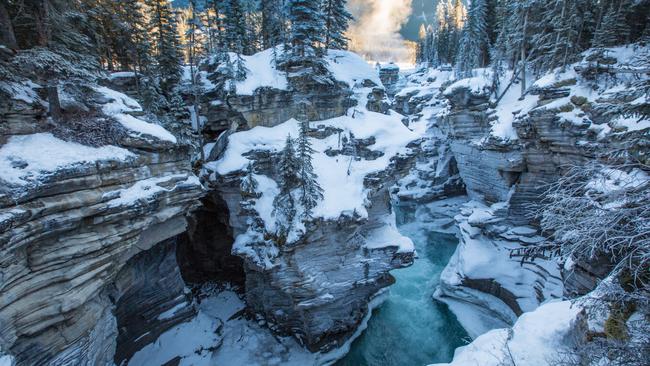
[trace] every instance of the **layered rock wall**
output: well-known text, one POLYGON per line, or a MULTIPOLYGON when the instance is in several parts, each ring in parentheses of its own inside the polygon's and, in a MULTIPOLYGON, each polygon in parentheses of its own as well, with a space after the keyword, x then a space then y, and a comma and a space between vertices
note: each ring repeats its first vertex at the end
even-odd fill
MULTIPOLYGON (((95 161, 90 157, 80 156, 78 161, 49 170, 36 170, 37 176, 26 176, 25 183, 3 183, 0 191, 0 348, 14 356, 19 365, 100 365, 112 363, 117 344, 126 344, 145 333, 133 319, 144 322, 151 332, 149 338, 182 320, 184 316, 171 316, 163 321, 156 321, 157 314, 179 303, 183 285, 176 268, 174 248, 169 244, 156 245, 187 230, 185 215, 196 208, 204 189, 191 172, 188 147, 144 135, 123 134, 115 137, 125 158, 106 158, 95 161)), ((76 156, 76 151, 104 151, 61 140, 48 134, 25 135, 50 129, 41 100, 36 96, 29 102, 12 99, 2 112, 2 119, 15 121, 2 131, 2 158, 17 161, 0 179, 11 179, 10 174, 20 174, 21 169, 34 169, 31 165, 44 161, 50 165, 76 156), (24 148, 14 138, 45 138, 61 147, 57 150, 50 148, 45 155, 27 151, 27 156, 14 156, 10 149, 24 148)), ((107 123, 100 109, 111 100, 88 93, 87 99, 80 100, 99 123, 107 123)), ((134 350, 118 347, 117 361, 125 359, 134 350)))
POLYGON ((202 107, 206 120, 203 130, 204 134, 214 137, 227 130, 235 131, 248 129, 258 126, 272 127, 298 116, 300 112, 304 112, 310 120, 323 120, 345 115, 348 109, 356 104, 349 86, 345 83, 336 80, 324 70, 319 71, 324 75, 319 77, 311 77, 302 72, 300 68, 296 70, 289 69, 281 74, 282 79, 286 77, 288 85, 287 89, 281 89, 271 86, 262 86, 254 90, 250 95, 228 92, 225 79, 217 62, 208 62, 202 68, 209 78, 217 86, 203 94, 204 103, 202 107), (300 102, 308 101, 304 111, 299 110, 300 102))
MULTIPOLYGON (((386 228, 391 211, 388 189, 396 177, 405 174, 412 162, 396 160, 389 170, 367 180, 366 187, 370 189, 368 217, 342 216, 336 220, 319 219, 307 225, 306 231, 297 242, 283 245, 272 244, 278 249, 272 258, 270 266, 260 265, 259 256, 246 252, 237 252, 243 258, 246 275, 246 301, 253 311, 264 316, 276 331, 294 335, 313 351, 327 351, 340 346, 353 334, 368 311, 368 304, 379 290, 393 283, 393 279, 388 271, 413 264, 413 252, 400 252, 397 245, 374 249, 367 247, 375 234, 386 228)), ((235 237, 244 234, 249 228, 251 220, 259 220, 253 212, 243 209, 241 205, 243 199, 239 190, 239 175, 218 177, 212 186, 226 202, 230 213, 229 222, 235 237)), ((256 170, 261 174, 276 175, 273 156, 262 153, 256 156, 256 170)), ((252 244, 259 250, 264 250, 266 243, 252 244)))
MULTIPOLYGON (((607 57, 598 52, 593 52, 572 69, 545 76, 530 87, 527 95, 520 97, 517 91, 498 91, 500 102, 494 105, 489 76, 478 72, 474 78, 453 82, 443 70, 420 71, 411 76, 412 86, 399 93, 395 99, 397 108, 410 114, 409 120, 430 119, 435 128, 430 128, 429 135, 439 139, 449 147, 468 195, 473 201, 466 205, 456 219, 460 232, 460 242, 456 253, 443 273, 437 296, 459 310, 457 314, 471 335, 477 335, 491 328, 512 324, 522 312, 531 311, 544 301, 565 295, 576 296, 590 291, 610 266, 605 260, 598 269, 583 263, 573 263, 570 270, 562 269, 554 259, 523 260, 521 253, 526 247, 542 243, 548 240, 540 233, 533 213, 548 184, 555 181, 571 166, 579 166, 596 159, 618 159, 609 151, 624 151, 643 162, 638 152, 644 148, 647 131, 642 124, 622 126, 618 114, 631 101, 643 94, 640 90, 631 89, 624 92, 610 85, 602 86, 598 81, 599 76, 588 73, 591 64, 607 57), (475 327, 476 321, 461 318, 468 304, 473 305, 483 316, 485 327, 475 327)), ((601 62, 626 64, 621 49, 610 53, 618 55, 601 62)), ((613 83, 630 83, 629 76, 623 74, 611 77, 613 83)), ((402 184, 399 195, 409 195, 409 186, 402 184)), ((428 184, 428 191, 439 192, 438 187, 428 184)))

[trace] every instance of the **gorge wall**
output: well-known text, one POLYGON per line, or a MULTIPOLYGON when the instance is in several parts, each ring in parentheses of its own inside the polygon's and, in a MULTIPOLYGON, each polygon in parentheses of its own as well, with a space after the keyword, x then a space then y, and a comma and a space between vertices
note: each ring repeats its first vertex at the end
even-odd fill
MULTIPOLYGON (((191 308, 177 312, 164 320, 156 319, 159 314, 187 301, 183 295, 184 284, 180 277, 175 259, 175 237, 186 230, 185 214, 196 208, 204 190, 190 168, 187 146, 180 145, 170 136, 159 137, 122 128, 106 111, 125 101, 125 96, 91 84, 66 85, 64 92, 71 97, 63 103, 65 119, 85 109, 87 127, 105 123, 121 133, 107 134, 114 144, 95 147, 72 142, 84 138, 82 130, 75 136, 64 136, 46 120, 45 101, 39 97, 38 84, 23 81, 3 83, 3 101, 9 100, 0 113, 3 121, 1 156, 4 182, 0 194, 0 253, 1 282, 0 317, 2 350, 14 355, 18 364, 107 364, 124 359, 134 352, 132 346, 123 346, 134 340, 154 339, 163 331, 192 315, 191 308), (29 99, 6 93, 8 87, 22 91, 29 99)), ((56 123, 66 123, 64 118, 56 123)))
POLYGON ((623 126, 615 112, 644 92, 640 89, 629 89, 627 95, 619 94, 617 86, 630 82, 625 74, 611 76, 611 84, 603 87, 596 84, 601 76, 593 74, 593 64, 608 64, 613 69, 624 69, 633 63, 634 55, 623 49, 587 52, 582 61, 562 72, 557 71, 536 81, 522 99, 517 88, 492 90, 490 71, 477 71, 473 78, 454 81, 448 70, 422 70, 411 75, 407 85, 395 98, 396 109, 410 116, 408 120, 429 120, 428 136, 438 147, 431 156, 432 162, 419 164, 419 174, 401 182, 398 197, 403 200, 427 201, 446 198, 450 194, 441 194, 442 186, 429 183, 439 176, 438 181, 448 183, 456 170, 471 201, 462 207, 455 219, 459 229, 460 244, 443 274, 436 297, 450 305, 470 334, 475 337, 490 329, 511 326, 522 313, 532 311, 546 300, 585 294, 593 289, 607 267, 605 262, 600 270, 580 262, 565 268, 552 259, 538 259, 533 262, 522 257, 522 249, 547 241, 538 228, 534 210, 548 184, 555 181, 572 166, 579 166, 599 158, 608 152, 625 150, 636 156, 644 149, 648 130, 633 125, 623 126), (497 96, 501 96, 500 103, 493 103, 497 96), (468 312, 477 315, 467 318, 468 312))
MULTIPOLYGON (((204 188, 191 164, 192 146, 165 130, 153 116, 146 115, 135 100, 135 74, 119 72, 97 85, 93 80, 64 83, 57 88, 61 101, 61 115, 52 119, 42 79, 19 72, 2 84, 0 166, 3 173, 0 196, 0 350, 12 356, 18 365, 121 364, 170 329, 197 316, 197 301, 190 288, 209 282, 227 282, 244 289, 250 313, 265 319, 274 333, 293 336, 313 352, 327 353, 348 343, 361 323, 368 318, 371 301, 394 281, 388 271, 412 264, 414 257, 412 244, 395 230, 388 189, 414 164, 414 155, 397 153, 415 138, 387 111, 387 100, 376 73, 355 55, 333 52, 327 77, 312 80, 297 70, 286 69, 286 84, 257 86, 249 96, 245 80, 237 93, 223 93, 217 73, 207 65, 199 75, 206 88, 200 118, 207 161, 200 174, 208 187, 204 188), (290 243, 280 244, 265 236, 251 236, 250 225, 263 217, 240 192, 241 169, 221 174, 214 168, 230 148, 227 136, 259 126, 280 127, 301 114, 321 122, 308 133, 320 145, 318 153, 338 164, 336 171, 347 175, 360 206, 315 219, 290 243), (363 66, 361 75, 350 75, 349 65, 363 66), (405 135, 395 140, 387 138, 395 127, 405 135), (345 126, 356 121, 356 129, 348 130, 345 126), (306 111, 296 107, 306 100, 306 111), (363 169, 349 173, 354 165, 363 169)), ((241 151, 253 164, 257 176, 278 180, 278 153, 265 149, 241 151)), ((178 122, 173 129, 190 129, 178 122)), ((336 187, 326 187, 326 196, 336 187)))
MULTIPOLYGON (((227 222, 235 241, 232 252, 244 260, 246 302, 254 312, 263 316, 273 330, 294 336, 314 352, 329 352, 346 344, 368 314, 368 305, 376 295, 394 280, 388 271, 412 264, 414 251, 403 247, 404 238, 398 234, 391 220, 389 189, 399 177, 406 175, 413 162, 413 156, 397 156, 386 136, 374 134, 388 124, 392 128, 405 129, 398 120, 387 115, 385 92, 376 73, 356 55, 339 51, 329 51, 327 75, 307 78, 303 72, 287 70, 286 83, 275 80, 271 85, 260 85, 250 96, 237 94, 224 97, 219 89, 206 95, 206 103, 210 105, 204 131, 216 131, 226 127, 241 132, 230 136, 228 146, 219 153, 210 152, 203 174, 217 200, 226 204, 219 221, 227 222), (316 171, 319 176, 338 174, 343 185, 346 180, 361 197, 350 197, 355 201, 363 197, 362 205, 355 209, 329 211, 301 224, 286 242, 277 238, 271 211, 282 172, 279 167, 280 155, 287 136, 299 137, 298 123, 294 118, 306 118, 313 121, 308 132, 315 146, 316 171), (248 168, 258 185, 255 196, 245 195, 240 187, 248 168), (356 123, 364 135, 357 138, 347 125, 356 123), (220 116, 241 115, 239 120, 219 121, 220 116), (356 172, 354 166, 368 165, 375 167, 356 172), (298 102, 306 106, 299 111, 298 102)), ((347 188, 324 184, 324 200, 318 207, 345 206, 346 195, 337 198, 337 190, 347 188)), ((219 86, 218 73, 210 72, 207 77, 219 86)), ((248 79, 237 84, 237 93, 247 86, 248 79)), ((395 148, 406 141, 398 138, 395 148)), ((326 182, 333 178, 323 177, 326 182)))

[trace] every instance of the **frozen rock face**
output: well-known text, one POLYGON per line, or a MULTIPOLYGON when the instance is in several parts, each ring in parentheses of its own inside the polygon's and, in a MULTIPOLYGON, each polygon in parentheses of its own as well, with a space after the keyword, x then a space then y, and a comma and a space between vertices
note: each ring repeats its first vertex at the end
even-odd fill
MULTIPOLYGON (((621 111, 642 102, 641 91, 631 88, 622 93, 620 85, 630 85, 630 77, 623 73, 613 78, 613 83, 605 86, 595 83, 593 63, 604 56, 590 51, 585 56, 585 60, 566 71, 550 73, 534 83, 525 97, 521 99, 517 90, 500 90, 495 94, 503 96, 498 104, 493 103, 490 72, 478 70, 473 78, 452 81, 443 69, 417 72, 411 76, 408 84, 395 98, 396 108, 410 115, 409 121, 427 118, 434 121, 435 129, 430 129, 429 134, 445 140, 468 195, 472 200, 456 218, 460 231, 460 245, 444 273, 437 296, 451 305, 470 334, 476 336, 492 328, 510 325, 524 312, 533 310, 544 301, 562 296, 565 291, 573 296, 589 292, 604 272, 580 263, 573 264, 571 271, 565 271, 553 260, 522 261, 520 254, 523 248, 545 241, 531 215, 532 208, 544 192, 544 184, 555 181, 569 165, 580 165, 607 151, 623 149, 643 161, 644 138, 650 126, 645 120, 632 122, 620 116, 621 111), (464 317, 470 308, 474 309, 472 318, 464 317)), ((629 71, 635 54, 623 47, 607 51, 618 56, 607 61, 629 71)), ((408 186, 402 183, 399 194, 409 194, 408 186)))
POLYGON ((147 344, 152 342, 162 333, 176 324, 186 321, 197 313, 191 304, 191 296, 186 291, 186 286, 179 270, 176 257, 177 239, 171 238, 160 243, 148 250, 142 252, 131 258, 119 273, 114 284, 118 299, 114 312, 117 323, 118 332, 114 360, 118 365, 132 357, 134 353, 147 344))
POLYGON ((461 178, 456 157, 452 150, 452 141, 441 129, 438 115, 446 110, 447 104, 440 94, 442 86, 450 76, 450 73, 435 70, 433 74, 424 70, 413 72, 407 79, 405 87, 396 94, 393 103, 395 109, 407 116, 402 121, 410 128, 419 133, 422 137, 412 145, 416 163, 410 174, 399 181, 394 193, 396 198, 402 202, 426 203, 466 194, 466 188, 461 178))
MULTIPOLYGON (((235 130, 248 129, 257 126, 273 127, 299 115, 298 106, 300 101, 309 101, 305 112, 311 120, 323 120, 344 115, 356 102, 352 97, 349 81, 336 78, 329 68, 318 65, 312 66, 281 64, 276 69, 276 60, 281 58, 279 48, 276 55, 270 49, 251 56, 243 56, 243 62, 246 68, 246 75, 243 80, 231 83, 228 77, 228 70, 222 62, 215 58, 208 59, 202 67, 206 91, 203 97, 205 102, 202 108, 207 119, 204 128, 204 133, 216 136, 224 130, 235 130), (313 69, 318 69, 322 76, 314 77, 307 75, 313 69)), ((335 63, 339 51, 331 51, 329 56, 335 63)), ((351 57, 350 53, 342 57, 351 57)), ((236 55, 229 55, 234 60, 236 55)))
POLYGON ((382 65, 379 66, 379 76, 383 84, 386 89, 388 96, 392 98, 397 93, 397 89, 399 80, 399 73, 400 69, 397 65, 393 63, 382 65))
POLYGON ((457 219, 460 230, 460 241, 457 251, 442 275, 441 284, 436 296, 452 305, 458 315, 465 313, 462 309, 468 304, 478 307, 481 321, 460 316, 459 318, 470 334, 474 337, 492 328, 512 324, 522 312, 534 310, 542 301, 562 295, 562 284, 559 267, 554 261, 542 261, 521 264, 521 259, 510 254, 521 248, 544 240, 530 224, 527 211, 538 195, 530 195, 525 203, 519 199, 525 174, 531 171, 522 153, 523 146, 515 141, 493 137, 494 112, 489 107, 489 92, 476 92, 470 87, 456 87, 452 84, 445 93, 449 104, 449 111, 439 121, 440 128, 450 141, 450 148, 456 160, 459 173, 469 196, 477 205, 469 204, 457 219))
POLYGON ((46 123, 44 102, 39 96, 38 85, 28 81, 12 81, 2 85, 2 120, 9 119, 13 121, 0 138, 0 296, 0 345, 3 351, 14 356, 19 365, 103 365, 112 363, 117 344, 119 361, 133 351, 119 345, 145 334, 138 325, 147 326, 153 336, 182 320, 189 313, 180 311, 161 320, 156 317, 183 301, 183 285, 175 265, 174 243, 157 244, 186 231, 186 214, 194 209, 203 193, 202 186, 191 171, 187 147, 175 143, 175 137, 158 125, 141 120, 128 113, 138 110, 137 103, 121 93, 91 85, 68 85, 60 91, 65 119, 54 124, 46 123), (67 122, 84 123, 91 136, 55 126, 67 122), (74 122, 69 111, 77 111, 86 109, 83 121, 74 122))
MULTIPOLYGON (((305 231, 295 242, 282 245, 275 243, 251 241, 239 244, 252 248, 252 251, 233 249, 235 253, 244 259, 246 278, 246 303, 257 313, 263 315, 276 331, 294 335, 313 351, 327 351, 340 346, 352 335, 368 311, 368 304, 377 292, 393 282, 390 270, 410 265, 413 260, 413 251, 400 248, 400 241, 404 240, 388 222, 392 214, 388 190, 394 177, 407 173, 409 162, 396 161, 387 170, 366 179, 364 187, 370 191, 367 198, 368 211, 366 217, 344 214, 336 219, 318 219, 306 225, 305 231), (387 244, 374 248, 378 240, 384 240, 387 244)), ((260 219, 256 212, 242 208, 241 203, 243 199, 239 190, 240 175, 225 175, 217 178, 211 185, 228 204, 229 222, 235 236, 240 242, 250 225, 250 221, 260 219)), ((251 156, 259 173, 276 178, 277 156, 252 151, 251 156)))
MULTIPOLYGON (((297 102, 303 99, 309 99, 311 107, 307 110, 307 114, 314 120, 321 120, 336 117, 344 114, 351 105, 349 89, 346 85, 316 83, 312 81, 295 78, 290 79, 295 89, 285 91, 271 88, 262 88, 257 90, 254 95, 236 95, 226 97, 226 102, 210 102, 205 105, 207 121, 205 129, 214 133, 230 128, 233 124, 245 129, 260 126, 272 127, 298 115, 297 102)), ((210 93, 207 98, 211 98, 210 93)))
POLYGON ((228 147, 218 159, 204 166, 211 187, 227 205, 228 221, 234 239, 233 252, 244 260, 246 302, 275 332, 292 335, 313 352, 326 352, 342 346, 353 335, 368 313, 369 304, 380 291, 394 281, 388 271, 413 264, 414 256, 413 242, 397 233, 390 203, 389 188, 400 178, 407 174, 414 162, 412 144, 419 136, 401 123, 402 116, 395 113, 378 113, 366 107, 373 90, 371 84, 363 81, 378 78, 363 60, 350 59, 348 53, 341 53, 341 59, 330 65, 334 78, 356 86, 352 89, 355 107, 340 117, 311 122, 308 137, 315 151, 312 157, 317 180, 324 190, 324 197, 314 209, 313 218, 296 223, 284 241, 277 234, 273 202, 278 192, 280 153, 289 134, 295 138, 299 135, 299 123, 293 119, 272 127, 258 126, 252 129, 231 134, 228 138, 228 147), (256 194, 242 193, 240 184, 250 163, 256 184, 256 194), (358 64, 357 68, 348 69, 350 62, 358 64))

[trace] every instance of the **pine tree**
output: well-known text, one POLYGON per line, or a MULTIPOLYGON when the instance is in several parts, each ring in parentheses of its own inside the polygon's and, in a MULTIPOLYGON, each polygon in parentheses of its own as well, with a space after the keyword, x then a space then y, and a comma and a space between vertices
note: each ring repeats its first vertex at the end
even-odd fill
POLYGON ((236 53, 235 67, 234 72, 235 72, 234 76, 235 80, 240 81, 241 81, 245 80, 247 75, 248 69, 247 70, 245 61, 240 53, 236 53))
POLYGON ((458 50, 458 46, 466 16, 466 10, 461 0, 441 0, 436 7, 436 26, 431 34, 429 56, 433 64, 454 64, 458 50))
POLYGON ((178 122, 183 121, 189 119, 190 115, 185 103, 178 88, 174 88, 171 92, 169 98, 169 114, 174 120, 178 122))
POLYGON ((317 176, 314 172, 312 161, 312 156, 314 152, 308 137, 309 129, 309 121, 306 112, 307 107, 306 102, 301 102, 299 106, 299 114, 297 118, 300 123, 300 134, 298 140, 298 147, 297 151, 299 164, 299 178, 302 190, 301 195, 300 202, 304 210, 302 216, 303 219, 307 220, 312 218, 312 213, 319 201, 323 199, 323 190, 317 182, 317 176))
POLYGON ((291 46, 291 52, 293 56, 303 60, 322 56, 322 45, 325 41, 324 36, 324 24, 320 0, 289 0, 288 5, 288 16, 291 23, 291 28, 289 42, 291 46))
POLYGON ((155 114, 159 114, 169 106, 163 95, 159 85, 157 79, 151 76, 147 76, 142 79, 142 93, 143 103, 146 110, 150 112, 155 114))
POLYGON ((281 186, 289 190, 293 189, 299 186, 299 177, 298 173, 300 169, 299 161, 296 155, 296 151, 294 145, 294 141, 289 134, 286 140, 284 149, 283 149, 279 163, 280 176, 281 186))
POLYGON ((225 0, 223 4, 224 22, 224 39, 227 50, 236 54, 232 77, 236 80, 240 81, 245 79, 247 71, 245 65, 242 55, 248 47, 247 28, 245 21, 245 15, 243 6, 240 0, 225 0))
POLYGON ((243 197, 248 199, 249 198, 255 198, 259 196, 257 191, 258 187, 258 183, 254 176, 254 170, 253 163, 251 162, 247 165, 246 174, 242 179, 240 183, 240 191, 243 197))
MULTIPOLYGON (((202 20, 199 16, 196 6, 196 0, 190 0, 190 16, 188 30, 188 52, 190 69, 192 94, 193 98, 192 102, 193 114, 193 118, 192 125, 196 127, 199 137, 200 146, 203 146, 203 139, 199 129, 201 129, 199 116, 200 112, 200 96, 202 92, 201 86, 198 82, 198 66, 200 57, 202 57, 204 49, 203 44, 206 41, 203 36, 205 34, 202 20)), ((205 162, 204 150, 199 148, 201 159, 205 162)))
POLYGON ((296 209, 292 191, 299 186, 299 175, 300 165, 296 155, 293 139, 288 135, 286 141, 285 146, 281 154, 279 165, 280 177, 279 176, 280 192, 275 198, 273 204, 273 214, 276 218, 277 235, 285 240, 292 227, 296 213, 296 209))
POLYGON ((630 29, 626 19, 627 12, 630 7, 629 0, 620 0, 618 1, 612 1, 606 9, 602 17, 602 19, 595 33, 593 43, 593 47, 609 47, 617 45, 627 41, 630 33, 630 29))
POLYGON ((456 66, 456 73, 459 78, 471 77, 471 71, 475 68, 485 66, 487 57, 486 52, 488 45, 489 39, 487 31, 487 5, 485 0, 473 0, 470 5, 457 57, 456 66))
POLYGON ((266 0, 261 2, 262 24, 261 23, 262 45, 264 49, 267 49, 276 46, 284 42, 283 37, 285 33, 285 28, 286 12, 284 0, 266 0))
POLYGON ((436 44, 436 36, 435 31, 433 26, 427 27, 426 35, 423 48, 423 56, 426 62, 428 62, 430 66, 436 67, 440 65, 441 62, 436 44))
POLYGON ((505 0, 498 8, 503 14, 499 22, 500 30, 496 43, 496 49, 492 49, 491 52, 493 59, 493 67, 497 70, 503 68, 504 64, 515 69, 515 74, 520 83, 521 89, 521 98, 525 95, 527 88, 527 84, 526 79, 529 61, 535 53, 535 49, 531 45, 532 35, 542 32, 540 28, 544 26, 539 18, 541 11, 540 7, 543 7, 543 3, 538 0, 505 0))
MULTIPOLYGON (((139 0, 129 0, 130 5, 126 10, 132 29, 132 48, 131 52, 136 66, 136 70, 143 74, 148 72, 152 62, 150 54, 151 54, 151 46, 147 32, 147 27, 143 5, 139 0)), ((136 74, 136 80, 138 80, 137 73, 136 74)))
POLYGON ((190 0, 187 12, 185 39, 187 50, 187 60, 192 67, 198 64, 198 60, 205 55, 206 51, 207 40, 205 36, 206 34, 206 30, 200 13, 197 9, 196 0, 190 0))
POLYGON ((325 47, 328 49, 347 49, 349 39, 344 35, 349 26, 349 23, 353 18, 351 14, 347 11, 346 6, 347 0, 323 0, 323 12, 325 16, 325 47))
POLYGON ((206 4, 207 10, 208 33, 208 37, 211 48, 211 53, 217 54, 223 50, 225 42, 223 34, 224 30, 222 4, 223 0, 207 0, 206 4))
POLYGON ((182 53, 180 49, 180 43, 178 39, 175 14, 170 4, 167 0, 146 0, 147 5, 149 6, 152 13, 150 21, 149 34, 155 38, 155 59, 157 63, 157 72, 160 79, 160 84, 163 92, 170 93, 180 80, 181 72, 180 58, 182 53))
POLYGON ((537 75, 560 66, 564 67, 577 60, 578 56, 589 44, 587 37, 592 31, 595 20, 592 9, 594 5, 591 0, 552 0, 542 3, 535 3, 529 16, 530 39, 529 54, 530 63, 537 75))
POLYGON ((240 0, 242 5, 242 9, 244 13, 245 39, 243 45, 243 53, 246 55, 251 55, 261 50, 262 41, 261 36, 262 15, 260 11, 260 1, 256 0, 240 0))
POLYGON ((241 0, 224 0, 222 7, 224 18, 224 35, 225 45, 229 52, 243 53, 248 46, 247 43, 247 28, 245 22, 245 13, 242 5, 241 0))

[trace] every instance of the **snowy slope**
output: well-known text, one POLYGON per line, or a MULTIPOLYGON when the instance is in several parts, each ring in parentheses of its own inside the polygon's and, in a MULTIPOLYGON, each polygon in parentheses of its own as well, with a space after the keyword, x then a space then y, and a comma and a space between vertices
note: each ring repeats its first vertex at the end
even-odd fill
POLYGON ((326 58, 329 70, 335 79, 341 81, 345 82, 351 87, 365 80, 369 80, 380 86, 382 85, 376 70, 372 67, 362 58, 358 55, 349 51, 337 50, 328 50, 326 58))
MULTIPOLYGON (((324 190, 324 199, 314 210, 315 217, 334 219, 345 213, 358 212, 362 217, 368 215, 364 204, 367 193, 363 185, 364 178, 369 174, 385 170, 393 156, 406 151, 405 145, 420 137, 401 123, 402 116, 395 113, 387 115, 365 111, 356 114, 355 118, 344 116, 328 120, 311 122, 311 126, 335 127, 343 130, 340 136, 349 136, 351 132, 357 139, 376 138, 376 143, 368 148, 382 152, 383 156, 373 160, 356 161, 350 157, 341 155, 333 157, 326 155, 325 151, 329 148, 339 148, 339 135, 333 135, 323 140, 310 139, 316 152, 313 157, 313 162, 319 183, 324 190)), ((217 162, 208 164, 208 168, 213 168, 218 174, 223 175, 244 169, 250 161, 242 155, 254 149, 278 152, 283 149, 287 134, 297 138, 299 129, 298 122, 293 119, 272 128, 258 126, 248 131, 236 133, 230 136, 228 148, 222 158, 217 162)))
POLYGON ((120 92, 104 87, 95 87, 95 90, 109 99, 109 103, 105 104, 102 109, 104 113, 114 118, 134 135, 138 136, 145 135, 149 135, 161 140, 169 141, 173 143, 177 142, 176 137, 160 125, 154 123, 150 123, 132 116, 127 112, 141 112, 142 108, 137 101, 120 92))
POLYGON ((569 335, 578 325, 581 319, 582 308, 574 305, 569 301, 546 303, 532 312, 524 314, 518 319, 512 329, 496 329, 482 335, 468 345, 457 349, 452 362, 448 364, 437 364, 437 366, 447 365, 454 366, 478 366, 521 365, 533 365, 540 366, 558 364, 562 351, 567 352, 572 346, 569 335))
MULTIPOLYGON (((253 95, 256 89, 263 87, 268 87, 283 90, 288 90, 288 83, 285 74, 276 69, 273 54, 273 49, 271 48, 249 56, 242 55, 245 67, 247 70, 245 79, 236 83, 237 94, 244 95, 253 95)), ((233 64, 237 61, 237 55, 231 52, 230 57, 233 64)), ((280 51, 278 46, 277 51, 280 51)))
MULTIPOLYGON (((275 58, 281 55, 280 45, 275 49, 276 57, 272 48, 262 51, 250 56, 243 55, 241 56, 246 72, 246 77, 242 80, 235 83, 237 95, 253 95, 257 89, 266 87, 281 90, 289 90, 290 87, 285 73, 276 68, 275 58)), ((351 87, 366 80, 370 80, 380 87, 382 84, 377 73, 364 59, 352 52, 339 50, 328 50, 325 60, 329 71, 335 79, 346 83, 351 87)), ((214 89, 214 85, 202 74, 200 79, 204 87, 208 90, 214 89)), ((189 67, 184 67, 183 80, 191 80, 189 67)), ((237 54, 229 53, 230 59, 234 66, 237 61, 237 54)))
POLYGON ((0 148, 0 180, 12 185, 24 185, 37 182, 61 169, 70 168, 102 160, 112 160, 121 161, 136 156, 125 149, 113 146, 91 147, 72 142, 64 141, 55 137, 49 133, 39 133, 30 135, 12 136, 7 143, 0 148))

